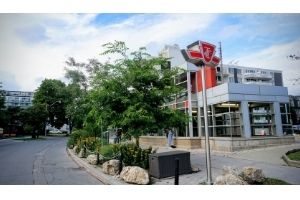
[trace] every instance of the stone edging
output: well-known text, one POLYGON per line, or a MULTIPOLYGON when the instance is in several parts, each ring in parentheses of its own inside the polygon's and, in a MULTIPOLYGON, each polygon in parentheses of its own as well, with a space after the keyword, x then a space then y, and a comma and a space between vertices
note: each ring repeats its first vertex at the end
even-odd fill
POLYGON ((289 151, 285 153, 282 157, 285 162, 290 166, 296 167, 300 168, 300 161, 298 161, 292 160, 288 158, 287 154, 292 153, 296 151, 299 151, 299 149, 295 149, 290 151, 289 151))
POLYGON ((67 148, 66 150, 68 154, 75 163, 79 166, 85 168, 85 169, 88 173, 94 177, 99 180, 106 185, 127 185, 129 184, 118 179, 118 178, 114 176, 108 175, 102 172, 101 168, 97 166, 91 165, 84 160, 76 156, 73 151, 67 148))

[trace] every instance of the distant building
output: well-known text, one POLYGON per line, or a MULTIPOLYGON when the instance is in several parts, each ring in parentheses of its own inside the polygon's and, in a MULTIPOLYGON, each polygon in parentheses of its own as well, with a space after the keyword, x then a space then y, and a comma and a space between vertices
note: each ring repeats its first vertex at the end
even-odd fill
MULTIPOLYGON (((245 67, 233 65, 219 65, 215 67, 207 66, 205 68, 206 77, 207 99, 208 128, 211 142, 211 148, 215 150, 228 151, 232 151, 270 145, 289 144, 295 142, 292 133, 291 114, 289 108, 289 99, 287 87, 283 87, 282 72, 277 70, 245 67)), ((174 99, 164 105, 182 111, 188 115, 190 119, 184 130, 176 130, 176 138, 175 142, 178 147, 197 148, 203 148, 205 132, 204 125, 204 114, 202 94, 202 86, 201 75, 199 68, 185 60, 178 45, 166 45, 159 55, 170 59, 170 68, 175 67, 180 67, 186 71, 174 78, 175 83, 183 87, 182 93, 174 95, 174 99)), ((158 142, 163 143, 165 137, 157 138, 149 136, 145 136, 140 139, 140 144, 145 144, 155 146, 158 142)))
POLYGON ((32 106, 32 102, 34 94, 34 92, 16 91, 5 91, 5 106, 6 108, 11 107, 19 107, 23 109, 27 108, 31 106, 32 106))
POLYGON ((292 119, 293 125, 300 124, 300 96, 292 96, 290 95, 289 97, 290 107, 292 115, 292 119))
POLYGON ((234 83, 251 84, 255 84, 273 86, 283 86, 282 76, 282 72, 278 70, 274 70, 258 68, 253 68, 234 65, 225 65, 225 63, 222 67, 217 65, 216 69, 217 73, 217 82, 218 84, 227 83, 234 83))

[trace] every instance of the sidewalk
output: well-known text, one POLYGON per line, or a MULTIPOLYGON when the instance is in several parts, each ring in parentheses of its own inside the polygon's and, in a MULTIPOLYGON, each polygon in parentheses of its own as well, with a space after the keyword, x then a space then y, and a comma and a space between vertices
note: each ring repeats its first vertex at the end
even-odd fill
MULTIPOLYGON (((222 174, 222 168, 225 166, 229 166, 233 168, 242 168, 247 166, 251 166, 261 168, 267 177, 282 179, 292 184, 300 184, 300 168, 291 167, 287 166, 281 158, 282 155, 286 152, 293 149, 300 149, 300 143, 298 142, 291 145, 277 146, 259 149, 248 150, 229 153, 211 151, 212 180, 214 181, 216 177, 222 174)), ((157 152, 180 150, 190 151, 191 155, 191 167, 200 169, 200 171, 193 173, 179 176, 179 185, 196 185, 205 183, 207 178, 206 171, 206 166, 205 151, 201 149, 194 150, 178 149, 171 149, 164 147, 159 147, 157 152)), ((82 163, 80 164, 80 159, 83 163, 84 161, 73 154, 74 159, 80 166, 84 167, 93 175, 106 184, 127 184, 116 176, 110 176, 105 174, 97 167, 82 163)), ((174 185, 174 177, 160 179, 151 178, 151 185, 174 185)), ((70 153, 72 158, 72 152, 68 150, 70 153)))

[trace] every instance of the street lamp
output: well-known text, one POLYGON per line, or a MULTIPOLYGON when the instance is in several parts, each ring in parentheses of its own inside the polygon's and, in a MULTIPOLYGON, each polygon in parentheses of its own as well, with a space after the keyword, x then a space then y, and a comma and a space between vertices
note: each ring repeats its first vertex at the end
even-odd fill
MULTIPOLYGON (((54 104, 59 103, 61 103, 61 100, 57 100, 59 101, 56 101, 48 106, 47 102, 45 106, 46 106, 46 111, 48 114, 48 107, 50 107, 51 108, 54 104)), ((47 133, 47 122, 48 116, 45 122, 45 137, 47 133)))

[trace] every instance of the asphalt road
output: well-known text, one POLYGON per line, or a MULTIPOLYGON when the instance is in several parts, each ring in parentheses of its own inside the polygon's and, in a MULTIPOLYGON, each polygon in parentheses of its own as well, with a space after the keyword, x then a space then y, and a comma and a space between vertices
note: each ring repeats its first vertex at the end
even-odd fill
POLYGON ((0 140, 0 185, 97 185, 104 184, 89 174, 83 169, 78 166, 68 155, 66 151, 66 145, 67 137, 48 137, 47 139, 41 140, 35 140, 23 141, 7 139, 3 140, 0 140))

